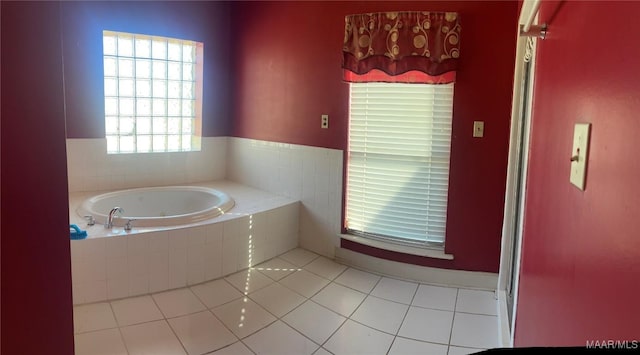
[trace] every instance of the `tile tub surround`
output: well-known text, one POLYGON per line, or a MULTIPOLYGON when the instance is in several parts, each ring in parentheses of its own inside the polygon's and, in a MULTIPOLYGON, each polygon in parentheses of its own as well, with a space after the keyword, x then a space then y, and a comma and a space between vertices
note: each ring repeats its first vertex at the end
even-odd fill
POLYGON ((225 179, 273 193, 282 196, 301 201, 300 218, 300 245, 310 250, 332 258, 339 241, 338 235, 341 231, 343 151, 333 149, 232 137, 202 137, 202 152, 190 152, 125 154, 106 154, 106 139, 67 139, 67 156, 69 192, 112 190, 140 187, 176 185, 225 179))
POLYGON ((67 139, 67 159, 69 192, 87 191, 112 190, 128 188, 186 184, 190 183, 225 179, 226 173, 227 137, 202 137, 201 151, 195 152, 150 153, 130 154, 107 154, 106 139, 67 139))
POLYGON ((209 187, 227 192, 236 202, 235 207, 226 214, 207 221, 177 227, 143 228, 134 228, 130 233, 117 228, 108 231, 101 225, 88 226, 75 210, 84 199, 101 192, 78 192, 70 194, 70 223, 75 223, 88 232, 88 239, 71 241, 72 280, 74 304, 88 303, 140 295, 193 285, 234 273, 272 258, 298 246, 299 203, 295 200, 227 181, 218 181, 192 185, 209 187))
POLYGON ((343 187, 343 151, 339 150, 241 138, 229 137, 227 143, 227 179, 297 200, 301 201, 300 218, 300 246, 330 258, 334 257, 335 247, 339 247, 339 235, 341 231, 342 191, 343 187))

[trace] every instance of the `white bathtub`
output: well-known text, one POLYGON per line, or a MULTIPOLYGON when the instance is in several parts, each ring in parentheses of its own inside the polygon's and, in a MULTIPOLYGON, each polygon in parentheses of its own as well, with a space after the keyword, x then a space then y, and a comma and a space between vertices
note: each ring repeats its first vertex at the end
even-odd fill
MULTIPOLYGON (((135 191, 160 191, 156 188, 144 188, 105 193, 101 192, 75 192, 70 194, 70 222, 87 231, 88 237, 82 240, 71 240, 71 256, 73 295, 74 304, 90 303, 142 295, 193 285, 226 276, 261 263, 298 246, 299 216, 300 205, 298 201, 228 181, 200 182, 188 189, 222 192, 233 197, 234 208, 216 217, 193 223, 167 226, 143 227, 133 221, 133 230, 127 232, 120 226, 109 229, 104 227, 101 220, 113 206, 114 201, 125 210, 124 216, 136 216, 134 207, 126 206, 122 199, 108 200, 103 211, 94 215, 99 220, 92 227, 80 216, 86 209, 81 206, 88 201, 93 201, 93 211, 97 209, 99 199, 115 195, 136 196, 135 191)), ((127 222, 117 217, 116 223, 127 222)))
POLYGON ((97 224, 104 224, 108 217, 109 212, 115 207, 120 207, 125 211, 121 214, 117 214, 113 221, 114 226, 123 226, 129 220, 135 220, 131 223, 136 227, 176 226, 204 221, 218 216, 230 210, 235 204, 233 199, 227 194, 221 191, 206 187, 196 186, 170 186, 164 187, 139 188, 124 190, 102 194, 88 198, 80 205, 76 211, 80 217, 90 215, 94 217, 97 224))

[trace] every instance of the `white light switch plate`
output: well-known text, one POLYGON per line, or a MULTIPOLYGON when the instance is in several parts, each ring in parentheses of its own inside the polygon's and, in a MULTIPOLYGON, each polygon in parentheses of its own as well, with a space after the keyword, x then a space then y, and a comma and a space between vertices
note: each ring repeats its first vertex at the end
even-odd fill
POLYGON ((571 165, 570 182, 581 190, 585 190, 585 183, 586 169, 588 158, 588 151, 590 135, 590 123, 576 123, 574 129, 574 135, 573 146, 571 154, 571 165))
POLYGON ((473 137, 477 137, 479 138, 483 137, 484 133, 484 121, 474 121, 473 130, 473 137))

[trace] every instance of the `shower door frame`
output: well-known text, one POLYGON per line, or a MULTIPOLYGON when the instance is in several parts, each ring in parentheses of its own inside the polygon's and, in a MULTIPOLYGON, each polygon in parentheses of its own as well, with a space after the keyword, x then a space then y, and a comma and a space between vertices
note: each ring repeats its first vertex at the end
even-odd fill
MULTIPOLYGON (((512 116, 507 174, 507 179, 501 251, 501 258, 497 292, 499 307, 500 334, 503 346, 513 346, 514 334, 518 296, 518 290, 525 204, 531 123, 537 39, 533 39, 529 63, 524 62, 529 37, 519 36, 517 42, 515 64, 512 110, 512 116)), ((526 17, 524 4, 523 11, 520 16, 520 22, 526 17)))

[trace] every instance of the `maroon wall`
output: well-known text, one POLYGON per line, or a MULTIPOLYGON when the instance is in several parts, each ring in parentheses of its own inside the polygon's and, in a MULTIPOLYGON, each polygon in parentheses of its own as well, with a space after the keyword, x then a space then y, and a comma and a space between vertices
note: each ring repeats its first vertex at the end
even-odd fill
POLYGON ((637 135, 640 130, 640 65, 637 60, 640 50, 635 38, 640 34, 640 2, 578 2, 568 1, 561 4, 544 2, 540 19, 549 23, 549 37, 539 43, 535 80, 531 144, 522 261, 515 339, 516 346, 545 345, 585 345, 585 340, 637 340, 640 333, 640 282, 640 160, 637 155, 640 145, 637 135), (569 183, 573 128, 576 122, 592 122, 591 142, 585 191, 581 191, 569 183))
POLYGON ((70 252, 68 225, 68 202, 62 65, 59 2, 5 2, 1 4, 1 102, 1 192, 0 207, 2 223, 1 228, 1 322, 2 354, 73 354, 73 340, 70 252))
POLYGON ((229 23, 229 4, 224 2, 171 2, 167 1, 139 2, 71 2, 62 2, 62 13, 67 121, 67 137, 72 138, 101 138, 105 136, 104 111, 102 31, 107 30, 146 34, 199 41, 204 43, 203 132, 203 136, 224 136, 229 134, 230 89, 228 85, 231 77, 228 33, 229 23))
POLYGON ((341 51, 344 34, 344 15, 354 13, 401 10, 459 11, 462 25, 460 66, 455 89, 449 204, 446 251, 455 255, 455 260, 442 262, 423 259, 422 264, 443 267, 498 272, 506 172, 518 2, 462 2, 434 1, 430 2, 236 2, 232 8, 236 71, 235 110, 232 130, 233 136, 338 149, 345 149, 347 144, 348 104, 348 85, 341 81, 341 51), (485 138, 472 138, 473 120, 486 121, 485 138), (330 115, 330 129, 320 129, 320 116, 325 113, 330 115))

